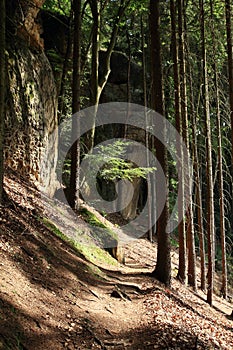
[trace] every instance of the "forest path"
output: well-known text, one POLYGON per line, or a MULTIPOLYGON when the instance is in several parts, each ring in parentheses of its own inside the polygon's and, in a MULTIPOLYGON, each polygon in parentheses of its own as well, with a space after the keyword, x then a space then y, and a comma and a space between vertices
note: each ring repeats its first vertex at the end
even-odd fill
POLYGON ((79 350, 102 349, 108 350, 187 349, 233 349, 233 321, 226 317, 231 314, 233 305, 216 296, 213 309, 206 304, 204 292, 196 293, 180 284, 174 277, 177 271, 178 254, 174 249, 172 253, 172 287, 168 289, 145 273, 154 269, 156 258, 156 246, 144 239, 136 240, 125 247, 126 265, 94 265, 75 252, 73 248, 56 236, 38 220, 37 211, 41 204, 36 189, 30 188, 22 179, 10 178, 5 180, 10 201, 2 210, 0 221, 0 346, 1 350, 79 350))

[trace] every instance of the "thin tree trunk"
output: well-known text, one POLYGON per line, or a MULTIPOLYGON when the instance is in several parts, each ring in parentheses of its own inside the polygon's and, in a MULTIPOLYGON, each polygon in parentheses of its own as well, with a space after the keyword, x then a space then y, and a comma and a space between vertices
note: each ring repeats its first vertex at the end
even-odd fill
POLYGON ((192 114, 192 123, 193 127, 192 128, 193 142, 194 164, 194 174, 196 190, 196 195, 197 215, 197 219, 199 243, 200 254, 201 264, 201 289, 206 292, 206 273, 205 252, 205 239, 204 235, 203 218, 202 194, 201 187, 201 182, 199 168, 199 161, 197 143, 197 139, 196 134, 197 136, 196 123, 196 119, 194 116, 194 111, 192 114))
MULTIPOLYGON (((142 48, 142 57, 143 79, 143 96, 145 111, 145 142, 147 154, 146 153, 147 159, 147 165, 148 169, 151 165, 150 164, 149 158, 150 138, 149 127, 150 127, 148 119, 147 110, 147 84, 146 69, 146 65, 145 44, 145 37, 143 19, 143 15, 141 15, 141 26, 142 48)), ((147 191, 148 201, 148 228, 149 226, 148 234, 148 238, 151 243, 153 239, 152 224, 152 195, 151 178, 151 174, 147 174, 147 185, 148 193, 147 191)))
POLYGON ((100 11, 98 1, 94 0, 91 0, 90 3, 92 14, 93 19, 92 36, 92 40, 91 57, 92 55, 91 64, 91 84, 90 88, 91 90, 90 103, 94 109, 93 114, 92 129, 88 132, 87 137, 88 138, 85 143, 87 144, 87 148, 90 152, 94 145, 95 127, 95 119, 97 112, 100 97, 99 76, 99 38, 100 32, 99 34, 100 28, 100 11))
POLYGON ((228 64, 228 69, 229 89, 229 93, 230 109, 231 125, 232 145, 232 159, 233 157, 233 55, 232 34, 232 27, 231 23, 232 19, 231 0, 225 0, 225 5, 226 23, 227 43, 228 64))
MULTIPOLYGON (((187 106, 187 98, 186 75, 186 65, 184 45, 185 35, 186 17, 183 0, 178 0, 178 22, 179 44, 179 51, 180 73, 180 87, 181 107, 182 129, 182 135, 184 140, 188 155, 190 154, 189 141, 188 113, 187 106)), ((187 225, 187 237, 188 259, 188 282, 195 290, 197 289, 196 272, 196 265, 195 242, 194 232, 193 213, 193 209, 192 190, 191 179, 190 166, 187 167, 188 177, 188 182, 184 178, 184 191, 188 194, 188 198, 189 206, 186 213, 187 225)))
POLYGON ((226 239, 225 230, 226 232, 225 221, 224 193, 223 176, 222 148, 221 125, 220 108, 219 101, 220 97, 219 93, 218 82, 217 72, 215 66, 215 80, 216 90, 217 112, 217 122, 218 144, 218 154, 219 162, 218 160, 219 182, 219 188, 220 196, 219 200, 220 210, 220 226, 221 240, 222 262, 222 280, 221 293, 226 300, 227 296, 227 270, 226 247, 226 239))
POLYGON ((182 180, 179 182, 180 192, 180 196, 178 199, 178 218, 179 224, 178 228, 179 236, 179 265, 177 277, 182 283, 186 283, 187 269, 187 259, 186 244, 185 223, 184 219, 185 215, 184 206, 184 174, 183 153, 181 141, 182 129, 181 115, 180 106, 180 82, 179 77, 178 54, 177 42, 176 29, 176 12, 174 0, 171 0, 170 3, 171 27, 171 40, 173 61, 174 81, 175 107, 176 128, 179 135, 177 142, 177 151, 179 162, 177 165, 178 173, 178 178, 182 180))
POLYGON ((130 116, 130 112, 131 94, 131 84, 130 80, 131 76, 131 64, 132 58, 131 49, 131 45, 129 32, 127 29, 127 35, 126 33, 127 38, 128 48, 128 56, 127 75, 127 104, 128 102, 127 110, 127 114, 125 123, 124 128, 124 137, 126 140, 127 136, 128 127, 128 123, 130 116))
MULTIPOLYGON (((150 0, 150 22, 151 44, 152 90, 152 108, 162 115, 164 115, 163 90, 161 56, 160 29, 160 24, 159 1, 150 0)), ((167 285, 170 285, 171 275, 170 237, 167 229, 169 211, 168 202, 168 196, 166 196, 166 200, 161 214, 157 221, 157 235, 158 243, 156 269, 151 273, 159 280, 167 285)), ((161 142, 157 139, 155 139, 155 146, 157 159, 163 170, 166 181, 166 188, 164 188, 165 193, 167 193, 167 189, 168 183, 167 178, 168 174, 167 163, 167 154, 165 146, 165 142, 161 142)), ((161 185, 159 179, 157 179, 156 184, 157 189, 161 185)), ((165 139, 165 123, 162 132, 165 139)), ((160 198, 158 196, 158 206, 162 204, 159 202, 160 198)))
MULTIPOLYGON (((229 91, 230 111, 231 129, 232 145, 232 161, 233 159, 233 55, 232 34, 232 27, 231 22, 232 16, 231 5, 231 1, 229 0, 225 0, 225 5, 226 23, 227 43, 228 64, 228 71, 229 87, 229 91)), ((233 165, 232 167, 232 174, 233 172, 233 165)), ((232 312, 232 317, 233 315, 233 310, 232 312)), ((233 203, 232 206, 233 208, 233 203)))
MULTIPOLYGON (((202 189, 200 171, 200 164, 198 152, 197 129, 196 124, 197 126, 197 120, 194 107, 194 94, 192 74, 190 62, 187 60, 187 68, 188 66, 190 92, 189 96, 190 100, 190 112, 192 135, 192 145, 193 143, 192 151, 192 155, 193 161, 195 186, 196 194, 195 199, 196 197, 196 202, 197 214, 197 228, 199 240, 199 244, 201 264, 201 289, 206 292, 206 274, 205 251, 205 241, 203 221, 203 217, 202 194, 202 189)), ((189 57, 189 49, 188 40, 186 41, 187 56, 189 57)))
POLYGON ((209 97, 208 80, 207 63, 206 56, 205 33, 205 16, 203 0, 199 0, 200 8, 200 16, 201 34, 201 38, 203 70, 203 90, 204 108, 205 126, 206 148, 206 174, 207 196, 207 227, 208 249, 208 281, 207 298, 207 302, 212 306, 213 297, 214 275, 215 265, 214 267, 215 255, 214 257, 215 251, 214 247, 215 241, 214 216, 214 200, 213 181, 212 158, 212 150, 211 131, 210 116, 209 97))
POLYGON ((0 0, 0 204, 4 203, 3 202, 3 186, 4 166, 3 147, 4 143, 4 130, 5 108, 5 21, 6 17, 5 0, 0 0))
POLYGON ((197 220, 197 228, 199 240, 199 244, 201 264, 201 289, 206 292, 206 274, 205 253, 205 241, 204 237, 203 216, 202 196, 201 185, 201 181, 199 168, 200 168, 198 152, 197 134, 197 130, 196 126, 197 122, 195 115, 194 106, 193 87, 191 69, 191 68, 189 64, 189 70, 190 92, 190 102, 191 108, 190 112, 191 116, 192 134, 193 153, 194 174, 196 193, 197 220))
POLYGON ((126 34, 127 38, 128 48, 128 59, 127 76, 127 102, 130 103, 131 103, 131 84, 130 80, 131 76, 131 63, 132 59, 131 46, 130 35, 128 29, 126 34))
POLYGON ((102 71, 103 73, 101 79, 98 72, 99 66, 99 38, 101 21, 101 17, 100 17, 102 9, 100 9, 99 4, 97 0, 90 0, 90 4, 93 18, 93 24, 92 47, 92 56, 91 79, 91 95, 90 104, 94 107, 93 116, 92 129, 90 133, 88 145, 88 149, 90 150, 94 147, 95 125, 95 117, 97 113, 101 94, 107 82, 110 72, 110 63, 112 52, 113 52, 117 37, 119 28, 119 24, 126 9, 129 4, 130 0, 121 0, 120 4, 114 25, 112 31, 110 41, 107 49, 105 58, 102 63, 102 71))
POLYGON ((225 222, 225 212, 224 201, 225 203, 224 194, 224 187, 223 164, 222 160, 223 156, 222 151, 222 144, 221 125, 221 121, 220 102, 219 104, 220 98, 218 80, 218 75, 216 61, 216 43, 214 23, 213 12, 213 4, 212 0, 210 0, 211 20, 212 24, 211 29, 212 33, 213 51, 213 60, 214 80, 216 92, 216 99, 217 121, 218 148, 218 167, 219 187, 220 199, 219 197, 220 213, 220 229, 221 239, 222 261, 222 283, 221 290, 222 294, 225 299, 227 298, 227 266, 226 253, 225 222))
POLYGON ((78 137, 79 123, 78 116, 73 115, 80 110, 80 83, 81 79, 80 75, 81 67, 81 0, 73 0, 74 22, 74 33, 73 56, 73 75, 72 98, 72 110, 73 116, 72 123, 72 131, 74 143, 71 150, 71 176, 70 180, 71 196, 71 204, 73 208, 78 209, 79 201, 80 170, 79 168, 80 156, 80 141, 78 137))
POLYGON ((65 83, 69 67, 69 59, 71 54, 72 48, 71 29, 71 23, 70 25, 71 20, 71 16, 70 14, 69 22, 68 35, 66 51, 65 56, 63 63, 61 80, 60 87, 60 89, 58 99, 58 104, 59 118, 58 123, 60 124, 61 121, 64 114, 64 99, 65 87, 65 83))

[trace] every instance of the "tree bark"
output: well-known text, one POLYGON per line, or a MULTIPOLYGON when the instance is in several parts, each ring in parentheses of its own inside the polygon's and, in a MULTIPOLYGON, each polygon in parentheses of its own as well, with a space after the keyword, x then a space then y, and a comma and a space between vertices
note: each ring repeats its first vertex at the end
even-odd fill
MULTIPOLYGON (((231 1, 229 0, 225 0, 225 5, 226 23, 227 43, 228 64, 228 69, 229 89, 230 110, 231 129, 232 143, 232 160, 233 158, 233 55, 232 34, 232 27, 231 22, 232 18, 231 1)), ((233 316, 233 312, 232 310, 232 314, 233 316)))
POLYGON ((225 0, 225 7, 226 23, 227 43, 228 64, 228 70, 229 90, 230 111, 231 125, 232 145, 232 159, 233 157, 233 54, 232 33, 232 27, 231 23, 232 19, 231 0, 225 0))
POLYGON ((64 98, 66 82, 66 79, 69 68, 69 59, 71 55, 72 49, 72 41, 73 43, 72 36, 72 27, 71 23, 72 19, 72 15, 70 13, 68 28, 68 34, 66 51, 65 56, 62 67, 62 72, 60 85, 59 89, 58 104, 58 111, 59 115, 58 122, 59 125, 62 121, 65 113, 64 102, 64 98))
POLYGON ((5 109, 5 63, 6 65, 5 58, 5 31, 6 15, 5 0, 0 0, 0 204, 4 203, 3 202, 3 188, 4 166, 4 158, 3 154, 4 140, 4 131, 5 109))
POLYGON ((204 111, 205 126, 206 148, 206 174, 207 196, 207 227, 208 249, 208 281, 207 298, 207 302, 212 306, 213 296, 214 274, 214 269, 215 251, 214 247, 215 241, 214 214, 214 200, 213 181, 212 158, 212 150, 211 131, 210 116, 209 95, 208 80, 207 63, 206 56, 205 33, 205 16, 203 0, 199 0, 200 8, 200 15, 201 37, 202 56, 203 82, 203 89, 204 111))
POLYGON ((223 164, 222 141, 221 124, 220 97, 219 84, 217 67, 216 62, 216 43, 214 22, 213 9, 213 4, 212 0, 210 0, 211 19, 212 25, 211 30, 212 34, 213 50, 213 62, 214 78, 214 82, 216 94, 216 109, 217 119, 216 117, 218 144, 218 168, 219 188, 219 192, 220 196, 219 200, 220 212, 220 228, 221 240, 222 262, 222 281, 221 292, 224 298, 227 299, 227 270, 226 247, 226 237, 225 230, 226 232, 225 221, 225 208, 224 187, 223 164))
POLYGON ((202 194, 201 178, 199 168, 200 170, 200 165, 198 152, 197 131, 197 127, 196 129, 197 122, 194 110, 193 84, 192 79, 191 69, 189 64, 190 93, 190 98, 191 112, 190 110, 191 118, 192 132, 193 156, 195 188, 196 192, 196 202, 195 202, 197 209, 197 229, 199 240, 199 244, 201 264, 201 289, 206 292, 206 274, 205 251, 205 240, 204 236, 203 217, 202 194))
MULTIPOLYGON (((189 138, 188 111, 187 104, 186 62, 185 51, 184 47, 186 38, 185 36, 186 16, 184 8, 184 4, 183 0, 178 0, 178 22, 179 44, 179 51, 180 85, 181 107, 182 131, 183 140, 184 140, 188 155, 190 155, 189 138)), ((195 290, 197 289, 196 274, 196 265, 195 242, 194 232, 193 213, 192 186, 191 179, 191 174, 190 167, 189 164, 187 170, 188 176, 188 180, 184 179, 184 188, 188 198, 189 206, 187 209, 186 216, 187 226, 186 224, 187 234, 187 239, 188 261, 188 282, 195 290)))
POLYGON ((73 137, 72 137, 75 142, 72 146, 71 151, 71 166, 70 189, 70 196, 71 206, 76 209, 78 209, 79 203, 79 194, 80 172, 79 166, 80 158, 80 141, 78 136, 79 126, 79 121, 77 113, 80 109, 80 83, 81 79, 80 75, 81 69, 81 0, 73 0, 74 23, 74 27, 73 50, 73 74, 72 97, 72 111, 73 115, 72 122, 72 131, 73 137))
POLYGON ((97 113, 99 103, 102 92, 107 82, 110 72, 110 63, 111 57, 116 41, 118 33, 119 27, 120 22, 125 11, 131 0, 121 0, 113 27, 110 40, 108 46, 106 53, 105 59, 102 63, 102 77, 99 76, 99 39, 101 20, 101 15, 102 9, 101 9, 97 0, 90 0, 90 5, 93 18, 92 50, 91 78, 91 93, 90 104, 94 107, 92 129, 89 134, 88 149, 90 150, 94 147, 95 125, 95 117, 97 113))
POLYGON ((178 216, 179 224, 178 228, 179 238, 179 265, 177 277, 182 283, 186 283, 187 269, 187 257, 186 244, 185 223, 184 216, 185 218, 184 203, 184 174, 183 153, 181 141, 182 129, 181 115, 180 104, 180 81, 179 77, 178 54, 177 42, 176 27, 176 13, 174 0, 171 0, 170 3, 171 27, 171 41, 173 62, 174 82, 175 108, 176 129, 179 135, 177 142, 177 152, 179 161, 177 165, 178 172, 178 176, 181 180, 179 184, 180 188, 180 198, 178 198, 178 216))
MULTIPOLYGON (((145 139, 147 163, 147 166, 149 169, 150 165, 149 157, 150 141, 149 124, 147 112, 147 87, 146 68, 146 64, 145 43, 145 37, 143 19, 143 15, 141 15, 141 20, 140 22, 141 26, 142 48, 142 60, 143 88, 143 96, 145 111, 144 118, 145 116, 145 139)), ((151 243, 153 239, 152 220, 152 193, 151 174, 147 174, 147 184, 148 194, 147 192, 148 200, 148 225, 149 229, 147 235, 148 233, 148 238, 151 243)))
MULTIPOLYGON (((193 211, 196 206, 197 216, 197 223, 196 230, 198 235, 199 241, 199 245, 201 265, 201 289, 206 292, 206 273, 205 250, 205 241, 203 221, 202 191, 202 188, 200 172, 200 164, 198 151, 197 130, 197 123, 196 113, 194 109, 194 93, 192 72, 191 65, 189 60, 187 60, 187 68, 189 83, 189 96, 190 116, 191 140, 192 147, 190 151, 192 155, 193 165, 193 176, 195 188, 195 201, 193 204, 193 211)), ((186 51, 187 57, 190 57, 189 44, 189 39, 186 33, 186 51)), ((186 22, 185 24, 185 31, 187 34, 186 22)))
MULTIPOLYGON (((163 82, 162 75, 161 54, 160 31, 160 23, 159 0, 150 0, 150 23, 151 45, 151 52, 152 100, 151 104, 153 109, 164 116, 163 82)), ((170 286, 171 276, 171 267, 170 244, 170 238, 167 229, 169 211, 168 202, 168 194, 161 214, 157 221, 157 235, 158 243, 156 268, 152 273, 152 275, 165 284, 170 286)), ((156 157, 162 168, 166 179, 166 188, 163 189, 167 194, 168 184, 167 154, 165 146, 165 143, 155 139, 156 157)), ((161 185, 158 178, 156 182, 157 192, 161 185)), ((165 142, 165 123, 162 132, 165 142)), ((158 196, 157 200, 158 206, 160 205, 158 196)))

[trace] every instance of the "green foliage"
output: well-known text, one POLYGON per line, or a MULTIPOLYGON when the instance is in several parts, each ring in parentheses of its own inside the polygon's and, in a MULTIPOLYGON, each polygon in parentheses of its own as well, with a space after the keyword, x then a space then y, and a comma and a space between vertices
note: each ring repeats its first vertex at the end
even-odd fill
MULTIPOLYGON (((216 130, 216 91, 213 66, 215 62, 218 75, 218 81, 220 93, 220 102, 223 161, 225 204, 227 220, 226 239, 233 239, 231 226, 232 200, 231 155, 231 150, 228 95, 226 37, 224 1, 216 0, 213 4, 213 19, 210 14, 210 3, 205 3, 205 19, 206 23, 205 38, 206 42, 210 103, 212 142, 213 170, 215 174, 215 214, 216 238, 220 237, 220 228, 219 192, 217 175, 218 155, 217 156, 218 138, 216 130), (214 53, 212 31, 214 30, 217 49, 214 53)), ((185 40, 185 45, 187 64, 187 106, 189 117, 194 113, 196 120, 196 134, 198 146, 198 155, 200 163, 200 172, 202 187, 204 225, 206 225, 206 184, 205 161, 204 114, 201 57, 200 11, 198 2, 190 1, 185 4, 186 21, 185 40)), ((115 182, 121 179, 126 179, 130 181, 138 177, 146 178, 148 173, 152 172, 155 168, 142 168, 127 160, 126 148, 130 144, 118 141, 113 144, 99 146, 95 154, 86 155, 91 165, 89 170, 96 174, 100 181, 115 182)), ((146 70, 149 76, 151 65, 149 57, 149 51, 148 0, 131 1, 119 25, 119 31, 116 45, 114 49, 131 55, 132 60, 138 64, 142 64, 142 47, 141 18, 143 23, 145 38, 146 70)), ((168 1, 160 2, 161 25, 162 63, 164 82, 164 88, 166 116, 175 127, 174 98, 174 80, 171 38, 170 5, 168 1)), ((85 8, 82 19, 82 57, 84 64, 82 74, 82 107, 87 106, 89 97, 87 85, 90 78, 91 64, 91 49, 90 42, 93 20, 90 8, 89 2, 82 1, 85 8)), ((107 1, 105 7, 101 12, 100 49, 107 49, 120 1, 116 0, 107 1)), ((169 168, 169 195, 170 211, 172 211, 176 202, 178 186, 179 186, 176 168, 168 154, 169 168)), ((71 114, 71 91, 72 65, 70 64, 65 83, 65 92, 63 92, 63 111, 59 111, 60 121, 71 114)), ((57 14, 70 15, 72 1, 66 0, 45 0, 44 8, 57 14)), ((101 235, 101 230, 105 227, 90 213, 82 212, 83 218, 95 228, 96 238, 101 235)), ((62 66, 61 57, 54 52, 49 52, 50 59, 53 63, 54 71, 58 73, 62 66)), ((68 187, 70 172, 70 159, 68 155, 63 170, 63 181, 68 187)), ((220 248, 216 247, 216 260, 221 260, 220 248)), ((192 126, 189 118, 189 135, 193 134, 191 130, 192 126)), ((100 0, 99 5, 105 2, 100 0)), ((193 141, 190 137, 190 146, 193 141)), ((230 251, 229 257, 233 255, 230 251)))
POLYGON ((139 167, 132 162, 127 160, 127 147, 131 145, 130 141, 125 142, 121 140, 118 140, 113 143, 106 145, 101 145, 96 148, 96 153, 87 155, 84 157, 90 161, 91 167, 90 171, 92 171, 96 174, 98 171, 98 177, 105 180, 110 181, 115 181, 121 179, 126 179, 133 182, 133 179, 141 177, 142 178, 146 178, 149 173, 153 172, 157 168, 153 167, 139 167))
POLYGON ((71 10, 71 1, 69 0, 46 0, 43 6, 43 8, 52 12, 54 12, 63 15, 69 15, 71 10))
POLYGON ((172 247, 177 248, 179 247, 178 236, 177 238, 174 234, 171 238, 170 242, 171 242, 172 247))

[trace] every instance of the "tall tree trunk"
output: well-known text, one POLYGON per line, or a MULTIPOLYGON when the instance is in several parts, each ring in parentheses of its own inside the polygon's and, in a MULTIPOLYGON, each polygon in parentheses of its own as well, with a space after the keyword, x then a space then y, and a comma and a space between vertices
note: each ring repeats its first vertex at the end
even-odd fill
POLYGON ((91 0, 90 3, 93 21, 92 32, 91 61, 91 69, 90 92, 90 105, 94 107, 93 113, 93 117, 92 126, 91 130, 87 132, 87 138, 85 142, 88 152, 93 148, 94 144, 95 128, 95 119, 97 112, 100 97, 99 78, 99 53, 100 31, 100 27, 101 21, 99 4, 97 0, 91 0))
MULTIPOLYGON (((206 292, 206 273, 205 250, 205 241, 203 221, 202 191, 202 188, 200 172, 200 164, 198 152, 197 129, 197 122, 196 113, 194 109, 194 99, 193 76, 190 62, 191 61, 187 60, 187 67, 189 83, 189 90, 190 112, 190 124, 192 132, 192 151, 191 149, 193 164, 193 176, 195 187, 195 198, 196 202, 193 203, 193 207, 196 207, 197 217, 197 232, 199 240, 199 245, 201 265, 201 289, 206 292)), ((186 33, 186 47, 187 57, 190 57, 189 43, 189 39, 186 33)), ((185 32, 187 33, 186 23, 185 25, 185 32)))
POLYGON ((203 89, 204 111, 205 126, 206 148, 206 174, 207 196, 207 227, 208 249, 208 281, 207 298, 207 302, 212 305, 213 294, 214 276, 214 272, 215 268, 214 264, 215 258, 215 251, 214 247, 215 241, 214 214, 214 200, 213 181, 212 158, 212 152, 211 129, 210 117, 209 96, 208 80, 207 63, 206 56, 205 33, 205 16, 203 0, 199 0, 200 8, 200 15, 201 35, 201 39, 203 70, 203 89))
POLYGON ((232 145, 232 159, 233 157, 233 55, 232 34, 232 27, 231 23, 232 19, 231 0, 225 0, 225 5, 226 23, 227 43, 228 64, 228 69, 229 89, 230 110, 231 121, 231 125, 232 145))
POLYGON ((6 17, 5 0, 0 0, 0 204, 4 203, 3 202, 3 186, 4 166, 3 147, 4 143, 4 130, 5 108, 5 23, 6 17))
POLYGON ((197 130, 196 126, 197 124, 197 120, 195 114, 194 108, 193 85, 192 79, 191 68, 189 64, 189 70, 190 92, 190 102, 191 110, 190 108, 192 131, 192 140, 193 148, 192 152, 193 156, 194 172, 194 178, 196 194, 195 199, 196 197, 197 219, 197 229, 199 240, 199 244, 201 264, 201 289, 206 292, 206 274, 205 251, 205 240, 204 236, 203 217, 202 194, 202 190, 200 172, 200 165, 198 153, 197 130))
MULTIPOLYGON (((147 85, 146 68, 146 64, 145 43, 145 39, 143 15, 141 15, 141 26, 142 48, 142 63, 143 73, 142 71, 143 77, 143 96, 145 111, 145 142, 147 153, 147 165, 148 169, 151 165, 150 164, 149 157, 150 141, 149 124, 147 110, 147 85)), ((147 174, 147 185, 148 193, 147 191, 148 201, 148 228, 149 226, 148 234, 148 238, 151 243, 153 239, 152 224, 152 195, 151 178, 151 174, 147 174)))
POLYGON ((213 60, 214 80, 216 92, 216 104, 217 124, 218 146, 218 166, 219 188, 219 192, 220 196, 219 200, 220 212, 220 229, 221 239, 222 261, 222 283, 221 290, 222 294, 225 299, 227 298, 227 266, 226 253, 225 222, 224 187, 223 164, 222 144, 221 125, 220 98, 219 87, 218 74, 216 62, 216 43, 214 22, 213 9, 213 4, 212 0, 210 0, 211 19, 212 25, 211 29, 212 33, 213 51, 213 60))
MULTIPOLYGON (((225 6, 226 22, 227 42, 228 65, 228 69, 229 89, 230 111, 231 125, 232 149, 232 160, 233 158, 233 53, 232 36, 232 32, 231 17, 232 19, 231 1, 229 0, 225 0, 225 6)), ((233 316, 233 312, 232 310, 232 314, 233 316)), ((233 165, 232 168, 233 169, 233 165)), ((233 174, 233 170, 232 171, 233 174)))
MULTIPOLYGON (((151 104, 153 109, 162 115, 164 115, 163 90, 162 74, 161 55, 160 30, 160 25, 159 0, 150 0, 150 23, 151 45, 152 89, 152 102, 151 104)), ((157 260, 156 267, 152 274, 154 276, 159 280, 167 285, 170 285, 171 273, 170 239, 167 229, 169 211, 168 204, 168 195, 167 197, 162 212, 157 222, 157 237, 158 241, 157 260)), ((162 168, 166 179, 166 187, 168 186, 167 176, 168 178, 167 159, 167 154, 165 146, 165 142, 160 142, 157 138, 155 140, 156 157, 162 168)), ((158 178, 156 184, 157 189, 161 184, 158 178)), ((165 140, 165 123, 162 132, 165 140)), ((160 198, 157 198, 158 206, 162 204, 159 202, 160 198)), ((167 188, 163 188, 166 194, 167 192, 167 188)))
POLYGON ((93 116, 92 129, 89 136, 88 149, 90 150, 94 147, 95 125, 95 117, 97 113, 99 103, 102 92, 107 82, 110 72, 110 63, 112 52, 113 52, 117 37, 119 28, 119 25, 123 15, 131 0, 121 0, 113 27, 110 40, 108 46, 106 53, 105 58, 102 63, 102 78, 99 77, 99 40, 101 20, 101 13, 104 9, 100 7, 98 0, 90 0, 90 5, 93 18, 92 50, 91 80, 91 93, 90 104, 94 107, 93 116))
POLYGON ((128 126, 128 122, 130 117, 131 111, 130 112, 131 94, 131 67, 132 59, 131 48, 131 44, 129 31, 127 28, 126 38, 127 36, 128 52, 128 56, 127 75, 127 104, 128 102, 127 110, 127 114, 125 123, 124 128, 124 137, 126 140, 127 136, 128 126))
MULTIPOLYGON (((184 140, 188 155, 190 154, 189 141, 188 109, 187 108, 187 97, 186 74, 186 66, 185 51, 184 46, 185 42, 186 16, 184 8, 184 4, 183 0, 178 0, 178 22, 179 44, 179 51, 180 85, 181 108, 182 130, 182 135, 184 140)), ((187 194, 188 198, 189 206, 186 213, 187 225, 187 238, 188 260, 188 283, 196 290, 197 286, 196 277, 196 265, 195 242, 194 232, 193 211, 192 188, 191 180, 192 176, 190 167, 189 165, 187 169, 188 173, 188 183, 185 179, 184 189, 187 194)))
POLYGON ((224 298, 227 299, 227 268, 226 247, 226 236, 225 231, 226 233, 225 216, 225 208, 224 189, 223 164, 222 157, 223 159, 222 150, 222 143, 221 128, 220 105, 219 107, 220 96, 219 92, 217 72, 215 66, 215 80, 216 90, 217 112, 217 123, 218 145, 218 157, 219 187, 220 199, 219 197, 220 215, 220 228, 221 240, 222 262, 222 281, 221 292, 224 298))
POLYGON ((71 149, 71 168, 70 187, 71 191, 70 196, 71 196, 70 200, 73 208, 78 209, 79 201, 79 193, 80 171, 79 167, 80 157, 80 141, 78 137, 79 125, 78 115, 74 115, 80 110, 80 84, 81 76, 80 78, 81 64, 81 0, 73 0, 74 24, 74 29, 73 52, 73 74, 72 97, 72 111, 73 115, 72 124, 72 130, 73 140, 76 140, 71 149))
POLYGON ((177 42, 176 29, 176 12, 174 0, 171 0, 170 3, 171 27, 171 35, 172 55, 173 59, 174 81, 175 107, 176 128, 179 135, 177 142, 177 151, 179 162, 177 165, 178 171, 178 176, 181 181, 179 184, 180 188, 180 198, 178 198, 178 218, 179 224, 178 228, 179 236, 179 265, 177 278, 183 283, 187 282, 186 281, 187 271, 187 261, 186 242, 185 223, 184 219, 185 215, 184 206, 184 174, 183 153, 181 141, 182 130, 182 126, 180 106, 180 82, 179 77, 178 54, 177 42))
POLYGON ((64 102, 64 98, 66 82, 67 75, 69 68, 69 59, 71 54, 72 48, 72 34, 71 36, 72 30, 71 30, 72 25, 71 24, 72 18, 71 14, 70 14, 68 26, 68 35, 66 51, 65 56, 62 67, 62 73, 60 85, 58 100, 58 107, 59 117, 58 121, 59 125, 62 120, 65 113, 64 102))
POLYGON ((194 175, 196 191, 196 195, 197 217, 197 228, 199 240, 200 257, 201 263, 201 289, 206 292, 206 273, 205 252, 205 242, 203 222, 203 212, 202 199, 201 180, 199 168, 200 168, 199 162, 197 142, 197 134, 196 123, 197 123, 196 119, 194 115, 194 111, 191 112, 192 130, 193 152, 194 171, 194 175))

